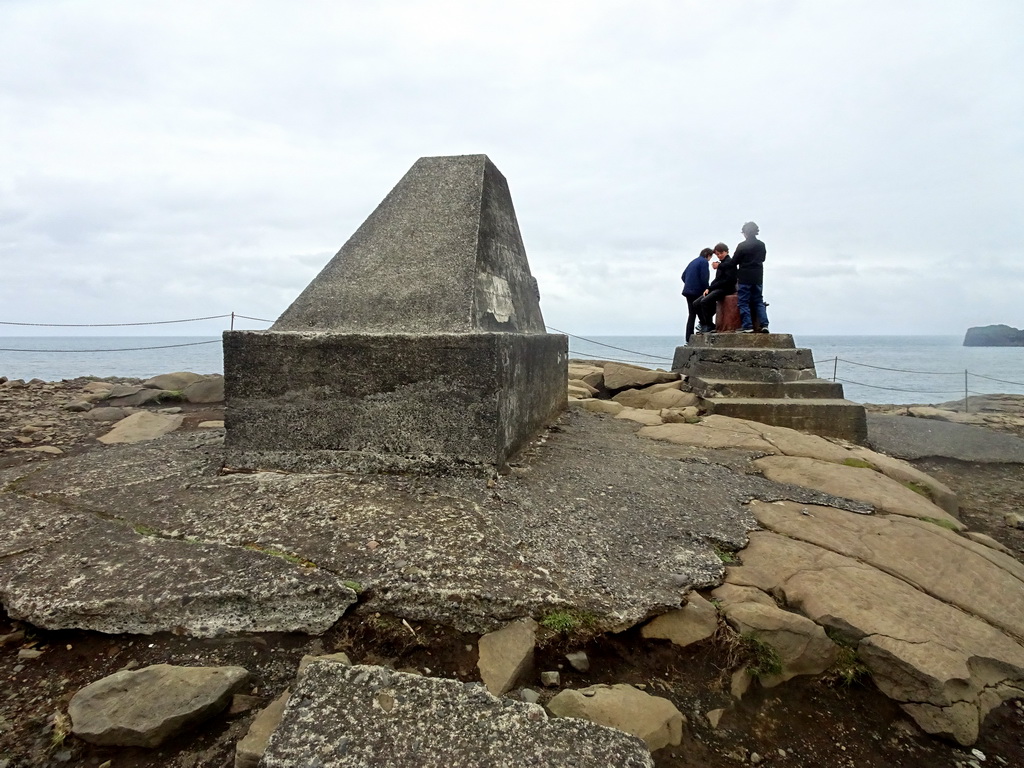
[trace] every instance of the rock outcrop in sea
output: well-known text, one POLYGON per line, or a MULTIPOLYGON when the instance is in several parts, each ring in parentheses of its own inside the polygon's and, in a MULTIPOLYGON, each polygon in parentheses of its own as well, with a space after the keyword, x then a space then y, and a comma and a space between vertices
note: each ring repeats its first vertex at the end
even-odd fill
POLYGON ((1024 346, 1024 331, 1003 324, 978 327, 972 327, 967 330, 962 346, 1024 346))

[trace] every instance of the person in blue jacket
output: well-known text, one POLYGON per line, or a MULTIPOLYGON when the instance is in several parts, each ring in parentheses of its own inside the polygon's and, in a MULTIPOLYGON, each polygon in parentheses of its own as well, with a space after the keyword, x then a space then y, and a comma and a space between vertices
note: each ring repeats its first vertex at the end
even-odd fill
POLYGON ((699 255, 689 263, 682 274, 681 278, 684 284, 682 295, 687 299, 688 315, 686 326, 685 339, 687 343, 693 334, 695 321, 697 316, 694 302, 702 296, 709 286, 710 280, 710 271, 709 262, 714 250, 710 248, 703 248, 699 255))

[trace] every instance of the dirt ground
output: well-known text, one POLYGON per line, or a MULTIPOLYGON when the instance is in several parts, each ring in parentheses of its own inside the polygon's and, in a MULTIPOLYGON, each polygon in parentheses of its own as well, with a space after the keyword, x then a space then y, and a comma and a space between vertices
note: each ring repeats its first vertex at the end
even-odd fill
MULTIPOLYGON (((417 622, 409 624, 356 608, 322 637, 299 635, 259 635, 201 640, 170 635, 134 636, 75 631, 46 632, 15 622, 0 612, 0 768, 108 765, 112 768, 195 768, 233 765, 235 742, 244 735, 254 714, 292 683, 301 655, 346 651, 355 663, 382 664, 430 675, 476 681, 476 636, 417 622), (67 705, 76 690, 117 670, 159 663, 186 665, 241 665, 253 672, 252 684, 228 714, 155 750, 91 746, 68 734, 67 705), (25 651, 42 651, 38 658, 25 658, 25 651)), ((1024 702, 1010 702, 989 714, 974 751, 927 736, 867 679, 848 685, 830 678, 798 679, 772 689, 754 688, 738 703, 728 695, 730 675, 744 659, 724 627, 714 639, 682 650, 665 641, 642 640, 637 630, 590 638, 545 632, 537 656, 535 688, 545 701, 556 692, 539 687, 539 671, 560 669, 563 687, 582 687, 597 683, 630 683, 673 701, 687 717, 683 743, 653 754, 659 768, 723 768, 754 764, 807 768, 1024 766, 1024 702), (583 649, 592 664, 586 673, 573 671, 562 655, 583 649), (726 710, 715 729, 705 715, 714 708, 726 710)), ((1004 512, 1020 510, 1024 495, 1024 473, 1019 466, 978 465, 929 460, 916 463, 961 494, 964 522, 1004 543, 1024 560, 1024 534, 1003 524, 1004 512)), ((7 453, 4 461, 53 460, 21 453, 7 453)), ((92 425, 67 443, 71 451, 95 429, 92 425)), ((70 420, 61 420, 58 428, 73 432, 70 420)), ((200 418, 219 418, 208 407, 200 418)))

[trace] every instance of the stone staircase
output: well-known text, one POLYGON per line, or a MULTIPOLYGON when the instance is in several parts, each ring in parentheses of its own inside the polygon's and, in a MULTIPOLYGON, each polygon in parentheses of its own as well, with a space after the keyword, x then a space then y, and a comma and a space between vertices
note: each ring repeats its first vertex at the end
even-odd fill
POLYGON ((685 376, 691 389, 702 398, 702 406, 707 412, 792 428, 824 436, 837 437, 863 444, 867 439, 866 416, 863 406, 844 399, 842 384, 817 378, 811 349, 796 348, 791 334, 759 334, 719 333, 693 336, 688 345, 676 347, 672 370, 685 376))

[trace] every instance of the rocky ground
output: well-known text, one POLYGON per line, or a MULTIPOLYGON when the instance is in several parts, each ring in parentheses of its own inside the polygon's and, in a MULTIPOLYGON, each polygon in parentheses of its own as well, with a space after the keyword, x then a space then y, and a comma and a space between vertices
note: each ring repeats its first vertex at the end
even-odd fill
MULTIPOLYGON (((737 597, 737 589, 784 597, 811 616, 828 611, 819 592, 803 596, 792 574, 771 571, 779 546, 810 546, 827 534, 829 555, 892 528, 910 536, 923 526, 939 547, 958 546, 961 578, 1010 579, 999 606, 973 602, 955 613, 989 611, 986 623, 959 629, 964 637, 998 625, 1019 638, 1019 592, 1002 560, 994 571, 974 556, 998 551, 987 545, 968 553, 966 540, 934 522, 949 515, 935 484, 928 508, 866 497, 860 488, 809 488, 808 447, 792 436, 711 419, 698 424, 684 391, 629 385, 620 400, 576 407, 505 475, 408 482, 395 477, 317 486, 315 480, 223 474, 217 460, 222 408, 218 402, 188 402, 185 382, 110 382, 80 381, 0 386, 0 512, 14 537, 0 545, 0 595, 11 614, 0 615, 0 765, 229 766, 256 713, 293 683, 302 656, 344 652, 355 662, 467 682, 481 680, 481 634, 521 614, 539 617, 534 670, 560 672, 556 685, 528 675, 508 695, 548 704, 558 691, 622 682, 671 702, 686 717, 681 742, 652 753, 658 766, 947 766, 1024 764, 1024 711, 1019 700, 993 706, 970 747, 929 736, 876 683, 855 655, 773 686, 788 668, 749 672, 763 661, 761 649, 739 630, 788 611, 737 597), (204 632, 201 613, 161 605, 133 632, 124 631, 123 607, 153 567, 186 543, 203 547, 208 564, 227 563, 244 576, 250 564, 319 573, 325 589, 354 589, 359 599, 342 616, 322 619, 314 600, 300 618, 327 622, 314 633, 250 630, 238 623, 204 632), (155 748, 96 746, 71 735, 67 707, 74 693, 108 674, 163 663, 187 666, 240 666, 252 673, 226 713, 155 748), (718 604, 711 635, 685 645, 658 637, 642 620, 671 611, 691 586, 718 604), (146 442, 99 443, 126 416, 136 418, 128 427, 175 431, 146 442), (106 574, 105 591, 86 596, 74 588, 97 569, 106 574), (300 513, 331 522, 301 533, 300 518, 282 518, 298 497, 300 513), (213 506, 231 511, 231 529, 211 517, 213 506), (833 520, 853 533, 846 544, 826 525, 833 520), (579 670, 564 654, 584 651, 587 668, 579 670), (458 536, 436 538, 437 528, 454 528, 458 536), (341 518, 346 537, 329 539, 341 518), (737 683, 755 681, 738 699, 737 683)), ((960 495, 960 520, 1021 556, 1021 535, 1007 517, 1020 511, 1020 465, 930 456, 913 460, 960 495)), ((859 564, 884 559, 885 568, 933 593, 959 576, 948 572, 934 583, 904 570, 880 550, 850 552, 859 564)), ((249 598, 285 630, 293 615, 273 607, 278 596, 293 600, 295 585, 260 591, 249 598)), ((903 594, 895 580, 871 596, 914 613, 921 588, 903 594)), ((829 482, 871 458, 869 454, 834 455, 829 482)), ((875 664, 879 643, 859 649, 875 664)), ((956 590, 939 601, 956 605, 956 590)))

